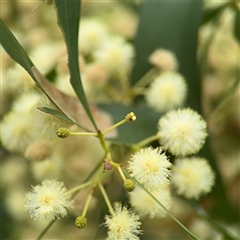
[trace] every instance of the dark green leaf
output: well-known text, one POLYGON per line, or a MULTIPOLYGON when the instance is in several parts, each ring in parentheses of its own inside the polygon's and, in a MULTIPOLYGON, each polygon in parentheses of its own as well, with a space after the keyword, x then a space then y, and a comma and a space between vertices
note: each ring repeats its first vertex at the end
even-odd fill
POLYGON ((237 6, 235 10, 236 12, 234 27, 234 34, 237 40, 240 42, 240 12, 238 8, 237 10, 237 6))
POLYGON ((73 1, 65 0, 55 0, 54 2, 55 4, 58 18, 58 22, 61 29, 62 30, 67 47, 68 53, 68 61, 70 73, 70 80, 73 88, 75 92, 82 104, 93 125, 96 131, 98 129, 94 120, 88 104, 82 84, 80 76, 79 68, 78 53, 78 36, 80 17, 80 0, 71 0, 73 1))
POLYGON ((0 18, 0 42, 3 47, 8 54, 18 63, 30 74, 33 79, 34 77, 34 76, 31 69, 33 65, 33 64, 22 47, 12 33, 0 18))
MULTIPOLYGON (((45 78, 37 69, 33 64, 22 47, 12 33, 0 18, 0 42, 8 54, 27 71, 43 93, 47 95, 58 108, 74 122, 79 125, 89 130, 94 131, 93 125, 92 125, 81 104, 78 99, 67 95, 60 91, 45 78)), ((95 112, 99 113, 99 111, 95 108, 95 112)))
POLYGON ((136 63, 132 73, 131 82, 132 85, 136 83, 152 66, 148 63, 148 56, 157 48, 165 48, 175 53, 179 61, 180 73, 185 77, 188 82, 189 92, 188 105, 200 112, 200 84, 199 77, 197 73, 197 63, 196 61, 197 49, 198 29, 201 23, 202 9, 202 1, 196 1, 163 1, 143 2, 140 13, 140 25, 134 42, 136 50, 136 63))
POLYGON ((202 24, 203 24, 207 23, 215 18, 218 14, 222 12, 222 10, 226 7, 228 3, 223 5, 222 5, 215 8, 210 8, 212 9, 207 8, 206 10, 206 7, 203 11, 203 15, 202 24))
POLYGON ((225 227, 209 216, 207 212, 202 208, 202 206, 197 203, 192 201, 191 203, 193 207, 196 211, 197 212, 199 217, 203 220, 207 222, 207 224, 209 224, 220 233, 222 234, 224 238, 222 239, 231 240, 237 240, 238 238, 239 237, 235 236, 225 227))

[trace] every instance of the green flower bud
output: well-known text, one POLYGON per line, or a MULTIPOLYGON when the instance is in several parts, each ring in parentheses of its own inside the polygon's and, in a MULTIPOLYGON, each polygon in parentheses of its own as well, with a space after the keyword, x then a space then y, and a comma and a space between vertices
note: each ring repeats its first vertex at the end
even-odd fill
POLYGON ((83 229, 87 224, 87 219, 83 216, 78 216, 75 221, 76 228, 77 227, 81 229, 83 229))
POLYGON ((127 178, 124 182, 124 187, 127 192, 132 192, 134 190, 135 186, 134 182, 132 180, 128 179, 127 178))
POLYGON ((67 138, 69 136, 70 132, 69 130, 63 127, 60 127, 57 131, 56 133, 59 138, 67 138))

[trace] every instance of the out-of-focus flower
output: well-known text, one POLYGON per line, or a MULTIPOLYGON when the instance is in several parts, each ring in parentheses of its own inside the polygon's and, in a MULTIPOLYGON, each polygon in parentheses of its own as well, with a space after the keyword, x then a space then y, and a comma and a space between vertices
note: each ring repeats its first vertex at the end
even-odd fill
POLYGON ((138 15, 131 9, 127 7, 123 7, 125 6, 121 4, 111 9, 113 10, 112 11, 108 11, 106 18, 108 24, 111 31, 115 34, 120 35, 128 39, 132 39, 135 35, 137 30, 138 24, 138 15))
POLYGON ((112 216, 106 216, 106 220, 105 224, 108 228, 108 235, 107 239, 110 240, 137 240, 140 238, 136 235, 143 233, 140 229, 141 222, 139 220, 139 216, 138 216, 134 213, 123 206, 119 203, 118 202, 114 204, 114 215, 112 216))
POLYGON ((63 162, 61 158, 53 154, 54 155, 50 157, 45 159, 42 161, 38 161, 31 162, 31 171, 34 178, 41 181, 48 178, 49 179, 59 177, 61 176, 61 171, 63 168, 63 162))
POLYGON ((173 171, 172 182, 176 189, 178 194, 185 196, 187 198, 193 198, 197 199, 203 194, 209 193, 214 183, 215 176, 211 168, 206 159, 197 157, 193 157, 190 158, 177 159, 174 168, 173 166, 173 171))
POLYGON ((12 106, 12 110, 17 112, 21 112, 27 114, 40 98, 41 96, 42 95, 35 91, 29 91, 26 93, 21 94, 18 98, 15 99, 12 106))
POLYGON ((6 80, 8 81, 8 85, 11 90, 15 93, 17 92, 19 93, 26 92, 30 90, 36 85, 26 70, 16 63, 6 72, 6 80))
POLYGON ((30 123, 30 119, 28 114, 20 112, 14 112, 12 111, 5 115, 1 123, 1 140, 3 145, 7 150, 23 154, 29 144, 33 141, 37 134, 33 131, 33 127, 30 123))
POLYGON ((149 62, 160 70, 165 71, 176 71, 178 68, 178 62, 175 55, 171 51, 164 49, 156 49, 149 57, 149 62))
POLYGON ((119 37, 113 37, 111 38, 110 38, 101 45, 94 53, 94 57, 95 61, 101 63, 107 70, 108 68, 109 73, 115 75, 127 74, 132 66, 134 54, 133 46, 126 42, 125 42, 123 38, 119 37))
POLYGON ((162 152, 162 148, 158 148, 154 149, 151 147, 147 147, 149 148, 145 148, 139 149, 141 150, 137 152, 132 155, 127 167, 129 171, 131 176, 136 178, 136 180, 143 184, 146 188, 151 190, 154 189, 160 185, 168 182, 169 181, 170 173, 169 166, 170 168, 171 164, 164 152, 162 152))
POLYGON ((53 43, 45 43, 34 48, 30 54, 30 57, 34 64, 41 74, 45 75, 46 74, 55 67, 59 58, 59 57, 63 55, 65 51, 65 49, 62 44, 62 43, 55 42, 53 43))
POLYGON ((96 88, 103 87, 106 83, 108 79, 108 72, 106 68, 100 63, 91 63, 93 64, 88 64, 85 69, 84 74, 85 72, 85 79, 89 85, 90 84, 94 89, 94 87, 96 88))
POLYGON ((31 192, 26 193, 25 198, 25 210, 29 212, 31 217, 35 220, 40 219, 38 220, 43 220, 47 221, 49 220, 53 220, 57 218, 63 217, 67 215, 67 210, 72 209, 72 202, 71 197, 68 193, 66 188, 63 183, 55 180, 44 180, 41 185, 33 186, 31 192))
POLYGON ((146 93, 146 100, 149 106, 156 110, 157 111, 162 112, 175 108, 179 107, 183 105, 185 101, 187 93, 187 85, 185 80, 180 74, 172 72, 166 72, 156 77, 151 85, 148 89, 146 93))
POLYGON ((183 109, 173 110, 167 113, 161 118, 159 120, 158 124, 159 132, 158 130, 159 140, 160 144, 167 150, 176 156, 183 156, 197 153, 201 148, 205 142, 207 134, 206 130, 207 124, 199 114, 191 109, 187 108, 188 109, 183 109))
MULTIPOLYGON (((167 211, 162 208, 151 196, 142 189, 138 187, 136 187, 133 192, 129 194, 131 206, 136 210, 140 217, 150 216, 148 217, 150 218, 162 218, 166 216, 167 212, 167 211)), ((169 187, 167 186, 160 186, 150 192, 163 206, 169 210, 172 202, 169 187)))
POLYGON ((86 55, 95 50, 107 39, 108 35, 106 26, 98 20, 90 19, 83 19, 80 24, 79 39, 79 49, 82 54, 86 55))

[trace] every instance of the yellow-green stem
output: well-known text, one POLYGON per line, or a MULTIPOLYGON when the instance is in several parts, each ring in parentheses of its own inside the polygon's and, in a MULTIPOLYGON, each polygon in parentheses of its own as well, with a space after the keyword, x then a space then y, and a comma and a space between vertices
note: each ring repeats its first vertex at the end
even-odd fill
POLYGON ((115 161, 110 160, 109 162, 113 168, 118 169, 119 165, 120 164, 113 162, 115 161))
POLYGON ((98 134, 97 133, 83 132, 69 132, 69 135, 72 136, 98 136, 98 134))
POLYGON ((102 135, 104 135, 108 132, 114 129, 115 128, 116 128, 121 125, 125 123, 127 120, 125 119, 115 124, 103 132, 102 135))
POLYGON ((108 153, 109 152, 109 148, 108 147, 105 139, 102 132, 99 130, 98 133, 98 137, 102 146, 106 153, 108 153))
POLYGON ((95 191, 95 186, 94 186, 89 193, 84 207, 83 211, 81 216, 85 217, 90 203, 93 195, 94 189, 95 191))
POLYGON ((125 175, 124 175, 121 167, 120 166, 119 164, 118 167, 119 168, 117 168, 123 180, 125 181, 126 179, 125 175))
POLYGON ((71 195, 75 192, 88 186, 94 183, 94 181, 91 181, 84 183, 69 190, 68 193, 70 195, 71 195))
POLYGON ((113 217, 115 214, 114 210, 112 206, 105 190, 101 183, 98 183, 98 186, 102 194, 107 206, 108 206, 109 211, 113 217))
POLYGON ((142 147, 154 141, 159 139, 161 137, 158 135, 154 135, 152 136, 151 136, 145 139, 137 144, 133 145, 131 148, 134 150, 138 150, 142 147))

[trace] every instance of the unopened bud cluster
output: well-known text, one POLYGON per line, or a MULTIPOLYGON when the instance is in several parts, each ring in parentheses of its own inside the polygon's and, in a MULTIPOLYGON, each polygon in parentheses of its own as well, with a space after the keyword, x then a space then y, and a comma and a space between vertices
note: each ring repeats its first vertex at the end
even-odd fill
POLYGON ((81 228, 79 229, 83 229, 87 224, 87 220, 86 217, 82 216, 80 216, 76 218, 75 223, 76 227, 81 228))
POLYGON ((70 134, 69 130, 63 127, 62 127, 58 129, 56 133, 59 138, 67 138, 70 134))
POLYGON ((136 117, 134 113, 132 112, 130 112, 130 113, 126 115, 125 119, 129 122, 131 121, 135 121, 136 119, 136 117))

